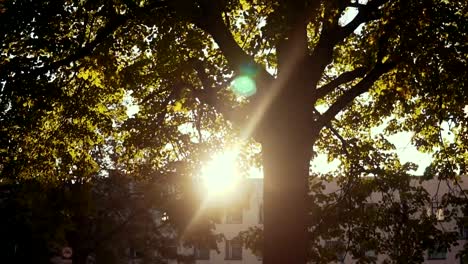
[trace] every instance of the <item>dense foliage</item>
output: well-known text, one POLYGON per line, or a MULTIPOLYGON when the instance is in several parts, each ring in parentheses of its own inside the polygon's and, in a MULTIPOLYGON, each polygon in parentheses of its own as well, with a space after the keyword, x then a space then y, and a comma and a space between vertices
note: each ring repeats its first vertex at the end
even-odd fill
MULTIPOLYGON (((278 190, 291 194, 284 204, 275 202, 281 195, 266 196, 265 235, 286 236, 280 228, 270 231, 281 219, 273 216, 282 212, 300 219, 298 229, 282 242, 276 240, 265 247, 266 263, 287 256, 287 241, 298 241, 298 262, 302 261, 306 246, 295 234, 305 231, 305 224, 314 226, 310 236, 309 256, 318 261, 327 262, 331 255, 321 248, 319 239, 340 238, 353 242, 348 252, 367 261, 361 241, 369 241, 371 249, 388 254, 396 263, 421 261, 422 252, 439 240, 454 243, 454 238, 437 230, 437 220, 431 218, 405 222, 406 238, 392 237, 377 246, 374 242, 383 240, 380 236, 369 237, 365 230, 385 227, 391 229, 396 220, 422 210, 432 198, 420 189, 409 187, 409 174, 417 164, 402 164, 386 136, 405 131, 413 132, 411 141, 421 151, 433 154, 433 163, 426 169, 426 178, 437 178, 458 188, 458 175, 465 174, 468 160, 467 118, 463 110, 467 103, 468 5, 465 1, 421 0, 412 1, 384 0, 358 1, 298 1, 226 0, 222 1, 146 0, 53 1, 3 0, 0 4, 0 181, 2 188, 2 212, 13 217, 14 211, 23 208, 18 221, 6 217, 3 225, 13 238, 18 230, 42 235, 25 247, 50 248, 46 243, 74 240, 66 236, 82 229, 73 215, 90 216, 112 197, 111 180, 129 177, 155 182, 162 195, 145 209, 168 213, 174 228, 183 228, 196 205, 172 212, 167 203, 179 209, 178 196, 164 193, 175 182, 178 190, 192 198, 185 181, 212 152, 241 141, 246 150, 258 149, 253 140, 263 147, 266 186, 279 185, 278 190), (314 185, 310 202, 304 199, 307 187, 297 192, 290 192, 307 181, 309 161, 318 152, 341 162, 335 176, 343 191, 341 196, 325 195, 314 185), (361 207, 371 192, 380 192, 385 198, 374 221, 363 221, 360 214, 347 215, 349 208, 361 207), (257 93, 249 97, 238 97, 229 88, 231 81, 237 76, 247 76, 255 81, 257 93), (35 211, 43 212, 48 226, 43 229, 35 211), (397 205, 392 199, 395 192, 406 199, 397 205), (337 205, 331 217, 326 211, 328 203, 337 205), (90 200, 91 190, 99 190, 100 199, 90 200), (311 223, 304 213, 306 209, 316 213, 311 223), (376 134, 370 129, 377 126, 385 128, 376 134), (77 195, 66 193, 82 189, 77 195), (18 228, 12 223, 25 223, 18 228), (80 208, 90 203, 90 208, 80 208)), ((467 191, 457 190, 457 195, 444 197, 444 206, 464 204, 467 191)), ((130 205, 121 192, 112 209, 130 205)), ((260 161, 257 152, 247 152, 244 158, 258 165, 260 161)), ((154 231, 155 237, 140 239, 160 244, 165 240, 154 231)))

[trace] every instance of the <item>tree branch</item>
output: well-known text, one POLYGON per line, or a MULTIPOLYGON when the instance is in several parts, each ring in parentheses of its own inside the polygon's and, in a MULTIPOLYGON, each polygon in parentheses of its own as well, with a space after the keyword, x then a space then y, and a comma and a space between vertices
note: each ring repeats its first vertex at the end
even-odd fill
POLYGON ((351 81, 357 78, 362 77, 366 74, 367 70, 365 67, 361 67, 354 69, 354 70, 343 73, 335 79, 319 88, 316 92, 316 98, 321 98, 325 96, 331 92, 336 88, 341 85, 351 81))
POLYGON ((350 7, 359 8, 357 9, 362 8, 367 6, 365 4, 355 3, 349 3, 348 6, 350 7))
POLYGON ((349 36, 353 31, 357 29, 358 26, 364 23, 380 18, 381 16, 379 9, 381 6, 390 1, 391 0, 374 0, 365 5, 360 5, 358 9, 359 11, 355 18, 337 32, 337 43, 341 41, 345 38, 349 36))
POLYGON ((230 31, 225 24, 222 18, 222 13, 220 9, 215 7, 217 5, 210 1, 201 1, 200 7, 201 9, 201 14, 192 17, 194 23, 199 27, 211 35, 214 40, 218 45, 223 54, 226 58, 231 69, 239 73, 242 66, 249 65, 253 65, 257 68, 259 76, 258 80, 261 84, 262 81, 270 81, 274 78, 262 67, 255 63, 254 59, 245 52, 234 39, 230 31))
POLYGON ((59 67, 67 65, 89 55, 103 42, 116 31, 116 30, 130 19, 156 8, 160 8, 165 6, 164 1, 155 1, 147 6, 142 7, 138 7, 132 12, 130 12, 125 15, 116 14, 114 13, 105 26, 101 28, 97 31, 96 36, 92 41, 87 43, 83 46, 76 50, 74 53, 70 54, 64 58, 53 62, 46 66, 38 68, 31 70, 31 65, 27 65, 26 67, 19 67, 15 70, 19 73, 23 72, 29 74, 38 75, 46 73, 51 70, 59 69, 59 67))
POLYGON ((354 19, 347 24, 343 27, 338 30, 336 37, 336 43, 340 42, 350 35, 355 29, 356 31, 357 27, 364 23, 380 18, 380 14, 378 12, 378 6, 374 8, 370 7, 363 8, 365 7, 359 8, 359 12, 354 19))
POLYGON ((201 102, 206 104, 212 107, 222 114, 229 121, 238 127, 243 127, 247 121, 249 110, 255 107, 258 102, 254 100, 245 106, 234 108, 227 102, 221 100, 217 97, 217 93, 222 89, 228 87, 234 77, 232 77, 220 84, 215 83, 208 75, 205 70, 206 67, 204 67, 203 62, 197 59, 193 59, 192 64, 203 87, 203 89, 197 89, 192 85, 186 84, 192 91, 195 97, 199 99, 201 102))
MULTIPOLYGON (((74 53, 70 54, 63 58, 53 62, 45 66, 35 68, 31 65, 22 66, 16 67, 12 67, 9 69, 18 73, 18 74, 39 75, 46 73, 49 71, 57 69, 62 66, 67 65, 92 53, 94 49, 108 37, 112 33, 119 27, 124 24, 128 20, 128 16, 119 15, 115 15, 103 28, 99 29, 94 40, 79 48, 74 53)), ((3 68, 9 67, 11 63, 5 65, 3 68)), ((5 70, 3 69, 0 68, 0 70, 5 70)))
POLYGON ((214 90, 211 92, 215 95, 224 85, 231 81, 226 81, 221 85, 216 86, 213 80, 211 80, 205 70, 205 68, 202 61, 194 58, 193 60, 192 58, 192 65, 196 72, 198 77, 201 82, 204 89, 205 90, 210 89, 214 90))
POLYGON ((220 90, 224 85, 220 85, 217 87, 213 87, 209 88, 205 87, 202 89, 198 89, 191 84, 187 83, 184 83, 184 86, 188 87, 192 91, 192 95, 196 98, 202 103, 214 108, 217 111, 222 114, 224 118, 234 124, 235 126, 242 127, 246 119, 244 108, 235 109, 227 102, 218 99, 215 92, 220 90))
POLYGON ((313 67, 312 71, 314 72, 323 73, 325 68, 332 60, 334 47, 341 42, 353 32, 359 25, 380 18, 379 7, 391 0, 374 0, 359 8, 359 12, 353 20, 343 27, 338 26, 338 20, 340 16, 336 16, 331 23, 324 22, 324 25, 321 32, 320 38, 310 57, 313 67))
POLYGON ((340 141, 342 145, 342 149, 345 155, 348 157, 350 156, 350 154, 348 150, 348 143, 339 133, 332 125, 328 124, 326 126, 340 141))
POLYGON ((106 25, 97 32, 96 36, 92 41, 88 43, 83 47, 79 49, 74 53, 60 60, 56 61, 52 63, 47 67, 37 69, 42 73, 43 73, 49 70, 56 69, 60 67, 71 63, 92 53, 93 50, 106 39, 118 28, 126 22, 130 18, 127 16, 117 15, 111 19, 106 25))
POLYGON ((203 89, 196 89, 193 85, 189 84, 183 84, 191 90, 193 95, 201 102, 210 106, 217 110, 218 112, 222 113, 225 118, 236 125, 241 125, 242 121, 247 117, 239 112, 241 111, 236 111, 231 107, 227 103, 223 102, 217 98, 217 94, 222 88, 227 86, 231 82, 231 78, 221 84, 215 84, 215 82, 209 78, 205 71, 205 67, 203 67, 203 62, 194 58, 192 64, 202 85, 203 89))
POLYGON ((310 9, 309 5, 315 6, 317 1, 308 5, 303 1, 288 1, 282 0, 276 7, 272 15, 276 17, 281 17, 282 24, 281 28, 284 29, 281 33, 278 43, 276 43, 276 49, 278 65, 278 71, 281 72, 284 67, 288 71, 292 66, 291 64, 306 57, 309 51, 307 43, 308 43, 307 31, 308 15, 306 12, 310 9))
POLYGON ((320 127, 326 126, 331 120, 334 117, 341 111, 358 96, 368 91, 372 86, 377 79, 385 73, 389 71, 395 67, 397 63, 391 62, 386 63, 380 63, 375 66, 362 80, 353 87, 345 92, 342 96, 337 99, 335 103, 331 105, 329 109, 317 120, 317 125, 320 127))

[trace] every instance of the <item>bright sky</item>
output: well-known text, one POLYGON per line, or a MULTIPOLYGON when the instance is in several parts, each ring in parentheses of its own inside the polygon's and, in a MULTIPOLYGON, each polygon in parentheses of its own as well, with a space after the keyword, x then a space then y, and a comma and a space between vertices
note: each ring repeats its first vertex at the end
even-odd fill
MULTIPOLYGON (((414 134, 410 132, 402 132, 386 137, 390 142, 395 145, 396 150, 395 151, 399 158, 402 163, 411 162, 416 164, 419 166, 417 170, 410 173, 416 175, 422 175, 426 167, 429 166, 432 160, 432 154, 423 153, 418 151, 415 146, 411 144, 411 138, 414 134)), ((335 160, 330 163, 327 162, 327 158, 325 154, 320 154, 311 162, 312 170, 321 173, 328 173, 334 171, 340 163, 338 160, 335 160)), ((381 128, 374 128, 373 130, 376 132, 381 128)))
MULTIPOLYGON (((418 165, 418 170, 410 172, 414 175, 422 176, 427 166, 429 166, 432 160, 432 153, 425 153, 418 151, 416 147, 410 142, 414 134, 413 132, 401 132, 386 137, 386 139, 392 143, 396 147, 395 151, 399 158, 401 163, 411 162, 418 165)), ((325 154, 318 155, 313 161, 312 166, 313 170, 322 173, 329 173, 336 169, 339 164, 338 159, 328 164, 327 159, 325 154)), ((449 132, 449 125, 445 121, 442 125, 442 137, 449 142, 454 142, 454 135, 449 132)), ((371 131, 372 136, 381 133, 387 124, 385 123, 380 126, 372 128, 371 131)), ((466 111, 468 116, 468 106, 466 106, 466 111)))
POLYGON ((126 92, 123 99, 123 104, 127 109, 126 108, 126 113, 129 118, 131 118, 139 112, 140 108, 134 101, 134 98, 131 96, 132 92, 126 92))
MULTIPOLYGON (((411 162, 416 164, 419 166, 417 170, 410 173, 416 175, 422 175, 427 166, 429 166, 432 160, 432 154, 423 153, 418 151, 415 146, 411 144, 411 139, 414 133, 408 132, 402 132, 386 137, 390 142, 395 145, 396 150, 395 150, 402 163, 411 162)), ((311 167, 314 172, 323 173, 330 173, 337 169, 337 168, 340 163, 337 159, 329 163, 325 154, 319 154, 311 163, 311 167)), ((248 178, 263 178, 263 173, 261 169, 257 168, 250 168, 248 174, 248 178)), ((382 130, 383 126, 372 129, 374 134, 376 134, 382 130)), ((226 164, 220 165, 225 168, 226 164)), ((449 137, 447 134, 445 137, 449 137)))
MULTIPOLYGON (((411 173, 415 175, 422 175, 426 167, 430 165, 432 158, 432 154, 424 153, 418 151, 415 146, 411 144, 411 139, 414 133, 408 132, 402 132, 386 137, 390 142, 395 145, 397 155, 402 163, 411 162, 416 164, 419 166, 417 170, 411 173)), ((328 173, 334 171, 340 163, 337 159, 329 163, 325 154, 320 154, 311 162, 312 170, 321 173, 328 173)), ((340 18, 339 23, 343 26, 347 24, 358 14, 358 8, 348 7, 346 10, 344 15, 340 18)), ((371 129, 374 135, 380 132, 384 129, 384 125, 371 129)), ((368 0, 358 0, 359 4, 366 4, 368 0)), ((358 35, 362 28, 362 24, 355 31, 358 35)))

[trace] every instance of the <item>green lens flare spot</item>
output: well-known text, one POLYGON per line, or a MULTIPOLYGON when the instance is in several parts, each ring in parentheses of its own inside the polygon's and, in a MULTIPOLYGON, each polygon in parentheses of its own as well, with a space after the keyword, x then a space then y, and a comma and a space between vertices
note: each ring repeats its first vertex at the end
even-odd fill
POLYGON ((242 65, 239 70, 241 76, 247 76, 252 77, 256 76, 258 71, 256 67, 250 64, 244 64, 246 65, 242 65))
POLYGON ((238 96, 242 96, 247 97, 254 95, 256 92, 256 86, 255 81, 251 78, 247 76, 239 76, 234 79, 231 84, 231 88, 234 93, 238 96))

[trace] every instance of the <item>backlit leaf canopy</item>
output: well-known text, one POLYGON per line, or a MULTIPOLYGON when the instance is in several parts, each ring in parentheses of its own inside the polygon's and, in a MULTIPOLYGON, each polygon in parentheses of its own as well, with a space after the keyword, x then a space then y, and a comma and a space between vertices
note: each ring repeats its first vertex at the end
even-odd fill
POLYGON ((310 74, 298 73, 310 91, 302 98, 310 107, 311 121, 319 133, 313 149, 340 160, 340 184, 361 183, 357 176, 374 175, 395 184, 394 175, 406 175, 415 164, 401 164, 393 150, 394 146, 382 135, 371 135, 370 128, 384 125, 383 135, 404 131, 415 132, 411 140, 421 151, 433 153, 434 162, 427 170, 427 176, 455 179, 457 174, 465 173, 467 158, 467 119, 463 109, 467 103, 468 5, 466 1, 421 0, 409 1, 270 1, 183 1, 144 0, 84 1, 6 1, 0 1, 0 113, 1 179, 37 178, 46 181, 85 181, 97 175, 104 176, 114 169, 133 176, 148 177, 167 172, 173 162, 184 160, 189 168, 195 170, 210 152, 236 141, 236 137, 260 140, 269 133, 267 123, 255 122, 263 114, 262 101, 267 96, 296 96, 287 92, 278 94, 273 83, 285 76, 296 76, 294 57, 305 50, 310 74), (237 76, 254 78, 257 91, 249 97, 238 97, 231 89, 237 76), (296 36, 294 24, 297 18, 305 18, 306 36, 296 36), (453 140, 443 140, 443 127, 449 127, 453 140), (130 117, 126 110, 136 104, 140 110, 130 117))
POLYGON ((166 11, 154 6, 156 16, 144 13, 147 7, 127 6, 123 3, 55 2, 18 2, 6 1, 2 15, 2 63, 1 67, 2 91, 1 105, 3 173, 8 177, 37 177, 53 180, 72 177, 86 178, 102 170, 115 168, 115 162, 131 171, 134 166, 139 167, 143 161, 152 166, 175 159, 173 147, 168 144, 180 144, 181 151, 188 151, 187 146, 191 144, 189 137, 185 140, 178 126, 185 123, 200 125, 207 122, 218 122, 216 114, 207 112, 192 99, 176 76, 178 68, 196 47, 204 47, 195 32, 180 36, 187 26, 167 18, 162 21, 156 17, 166 17, 166 11), (130 119, 126 113, 127 104, 138 104, 140 112, 130 119))
MULTIPOLYGON (((234 101, 233 94, 227 89, 234 74, 241 71, 228 65, 219 47, 203 29, 210 18, 202 3, 190 3, 158 1, 126 2, 73 1, 55 2, 4 1, 1 18, 2 22, 2 126, 6 148, 3 152, 9 162, 23 162, 21 156, 27 154, 28 163, 51 169, 55 166, 57 158, 69 159, 71 163, 84 162, 88 170, 96 170, 100 165, 94 163, 91 153, 106 140, 118 138, 110 134, 118 130, 121 144, 128 138, 133 146, 145 144, 165 145, 177 130, 178 125, 196 118, 194 112, 217 119, 199 101, 208 102, 227 114, 228 119, 236 120, 238 114, 254 115, 239 101, 234 101), (122 102, 129 94, 134 103, 139 105, 140 111, 133 119, 128 119, 122 102), (180 109, 189 109, 192 113, 184 112, 180 109), (155 136, 163 132, 167 136, 155 136)), ((388 129, 389 134, 404 130, 421 132, 414 136, 414 142, 424 150, 429 150, 438 143, 436 124, 449 120, 462 132, 464 117, 466 68, 466 5, 462 2, 428 1, 389 1, 373 12, 379 19, 371 19, 334 48, 332 63, 328 65, 319 83, 324 85, 342 72, 370 68, 378 61, 394 60, 399 62, 397 68, 377 82, 368 94, 355 101, 336 121, 343 136, 351 137, 350 132, 365 131, 391 116, 388 129)), ((224 22, 232 33, 237 44, 271 72, 277 71, 276 49, 286 29, 281 16, 287 5, 270 1, 224 1, 211 8, 221 9, 224 22)), ((337 1, 316 6, 310 11, 310 22, 308 26, 309 46, 314 47, 319 40, 321 28, 329 26, 349 10, 363 8, 358 4, 337 1)), ((351 83, 346 83, 325 96, 317 96, 315 104, 328 106, 349 88, 351 83)), ((341 17, 340 27, 349 26, 352 22, 344 25, 350 18, 341 17)))

